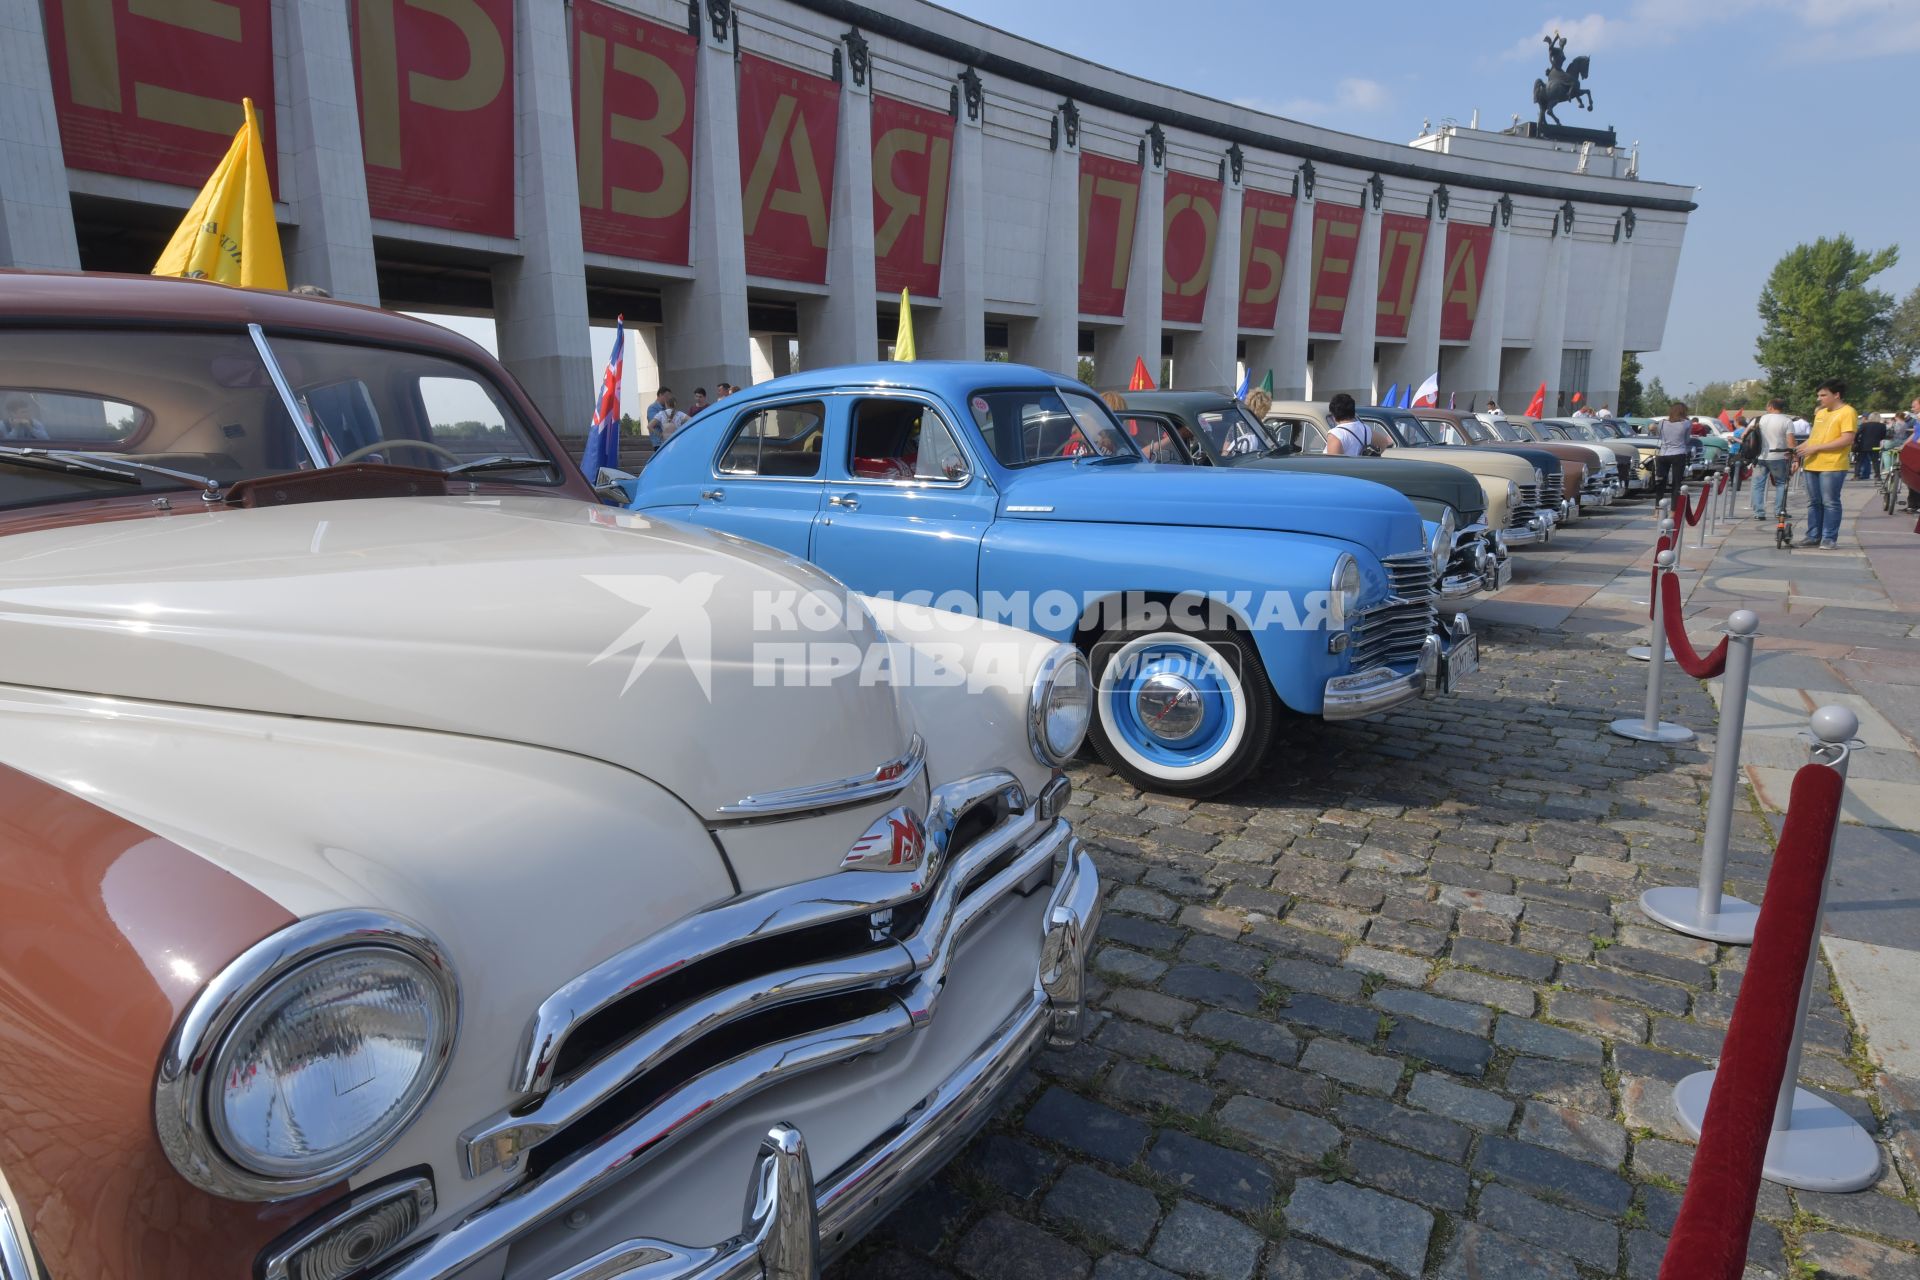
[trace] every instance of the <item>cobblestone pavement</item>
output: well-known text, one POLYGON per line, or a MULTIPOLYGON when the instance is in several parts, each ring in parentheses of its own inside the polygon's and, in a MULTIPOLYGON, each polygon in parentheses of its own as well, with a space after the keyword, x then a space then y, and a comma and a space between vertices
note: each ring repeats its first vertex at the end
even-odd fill
MULTIPOLYGON (((837 1280, 967 1277, 971 1280, 1163 1280, 1569 1279, 1656 1276, 1694 1151, 1668 1110, 1671 1086, 1717 1054, 1747 955, 1645 925, 1633 903, 1647 885, 1693 882, 1710 766, 1698 743, 1676 749, 1631 743, 1607 732, 1608 721, 1641 706, 1645 668, 1620 657, 1622 638, 1559 630, 1483 625, 1483 671, 1456 697, 1419 704, 1376 723, 1286 723, 1264 775, 1217 803, 1142 795, 1098 765, 1079 765, 1072 817, 1111 887, 1093 967, 1096 1022, 1083 1045, 1043 1056, 1008 1108, 935 1182, 922 1189, 830 1273, 837 1280)), ((1920 1280, 1920 1153, 1911 1100, 1879 1087, 1823 967, 1818 977, 1803 1077, 1878 1134, 1888 1156, 1878 1188, 1846 1197, 1762 1189, 1747 1274, 1920 1280)), ((1584 521, 1555 538, 1557 573, 1568 576, 1584 536, 1595 560, 1624 569, 1644 547, 1617 538, 1625 508, 1584 521)), ((1737 815, 1730 887, 1757 902, 1772 835, 1756 809, 1737 815)), ((1675 675, 1666 718, 1706 727, 1715 714, 1703 686, 1675 675)))

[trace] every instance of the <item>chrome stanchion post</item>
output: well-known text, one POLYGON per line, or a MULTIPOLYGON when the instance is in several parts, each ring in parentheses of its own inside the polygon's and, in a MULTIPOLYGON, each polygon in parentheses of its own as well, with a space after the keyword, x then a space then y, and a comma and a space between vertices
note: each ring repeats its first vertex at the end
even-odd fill
POLYGON ((1640 898, 1641 909, 1650 919, 1689 936, 1738 945, 1751 945, 1759 908, 1738 898, 1722 894, 1733 807, 1738 780, 1740 748, 1758 618, 1751 610, 1736 610, 1726 625, 1729 642, 1721 693, 1721 710, 1698 890, 1677 886, 1648 889, 1640 898))
MULTIPOLYGON (((1647 694, 1643 718, 1620 718, 1612 722, 1610 729, 1618 735, 1640 741, 1676 744, 1692 740, 1695 736, 1692 730, 1680 724, 1661 721, 1659 715, 1663 662, 1649 661, 1647 694)), ((1656 564, 1660 572, 1653 582, 1650 653, 1665 645, 1662 593, 1660 589, 1661 575, 1671 571, 1674 553, 1669 550, 1658 553, 1656 564)))
MULTIPOLYGON (((1763 1166, 1763 1176, 1769 1181, 1801 1190, 1840 1193, 1864 1190, 1879 1180, 1880 1153, 1870 1133, 1838 1107, 1797 1085, 1811 994, 1832 871, 1831 857, 1816 913, 1812 943, 1803 980, 1786 1065, 1763 1166)), ((1811 760, 1835 768, 1844 782, 1858 724, 1857 715, 1843 706, 1825 706, 1813 713, 1811 760)), ((1674 1089, 1674 1113, 1691 1136, 1699 1137, 1716 1072, 1708 1070, 1685 1077, 1674 1089)))
MULTIPOLYGON (((1704 515, 1701 520, 1694 526, 1697 531, 1696 543, 1692 544, 1694 549, 1704 550, 1706 546, 1706 521, 1704 515)), ((1685 499, 1685 504, 1691 511, 1692 503, 1692 496, 1685 499)), ((1710 502, 1703 505, 1710 506, 1710 502)))
MULTIPOLYGON (((1673 535, 1673 546, 1678 544, 1677 530, 1663 513, 1656 531, 1656 547, 1660 536, 1673 535)), ((1653 648, 1647 645, 1633 645, 1626 652, 1630 659, 1643 662, 1649 661, 1653 648)), ((1656 637, 1656 642, 1660 645, 1665 661, 1671 661, 1673 657, 1672 648, 1664 642, 1664 637, 1656 637)), ((1667 571, 1674 572, 1679 571, 1676 565, 1667 571)), ((1662 506, 1665 507, 1665 500, 1661 499, 1662 506)), ((1657 579, 1654 584, 1657 591, 1657 579)))

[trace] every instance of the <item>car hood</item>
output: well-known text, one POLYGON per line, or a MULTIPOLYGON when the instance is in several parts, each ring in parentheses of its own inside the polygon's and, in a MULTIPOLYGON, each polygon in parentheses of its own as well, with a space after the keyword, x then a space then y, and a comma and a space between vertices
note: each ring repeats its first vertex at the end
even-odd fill
POLYGON ((1134 463, 1055 463, 1015 471, 1001 482, 1001 519, 1144 525, 1259 529, 1330 537, 1356 543, 1383 557, 1424 548, 1419 515, 1404 496, 1382 485, 1338 475, 1275 475, 1239 468, 1201 468, 1134 463))
MULTIPOLYGON (((845 589, 805 563, 732 536, 570 500, 466 497, 357 500, 177 515, 9 535, 0 564, 0 683, 319 719, 410 727, 541 746, 606 761, 664 785, 705 818, 749 794, 825 781, 869 770, 907 749, 910 722, 891 685, 839 680, 831 693, 762 678, 754 663, 756 613, 817 587, 845 600, 845 589)), ((872 643, 880 636, 863 607, 841 621, 772 640, 872 643)))
POLYGON ((1376 457, 1296 456, 1282 458, 1264 457, 1245 460, 1237 465, 1249 469, 1304 474, 1349 476, 1388 486, 1414 500, 1443 504, 1454 509, 1458 521, 1462 526, 1476 522, 1484 515, 1486 502, 1481 486, 1469 470, 1446 462, 1376 457))
POLYGON ((1519 456, 1461 446, 1416 446, 1412 447, 1397 447, 1389 451, 1390 458, 1406 460, 1442 461, 1477 474, 1491 475, 1520 484, 1532 484, 1534 464, 1519 456))

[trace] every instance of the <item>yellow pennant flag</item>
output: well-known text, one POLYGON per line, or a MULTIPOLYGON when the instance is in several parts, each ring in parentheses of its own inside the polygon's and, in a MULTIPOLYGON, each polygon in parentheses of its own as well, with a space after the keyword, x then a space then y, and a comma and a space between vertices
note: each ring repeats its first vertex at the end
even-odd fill
POLYGON ((916 361, 917 354, 910 305, 909 291, 903 288, 901 292, 901 305, 893 356, 894 361, 916 361))
POLYGON ((229 150, 185 216, 152 271, 153 275, 198 278, 247 287, 283 290, 288 288, 275 219, 259 122, 250 98, 243 99, 244 121, 229 150))

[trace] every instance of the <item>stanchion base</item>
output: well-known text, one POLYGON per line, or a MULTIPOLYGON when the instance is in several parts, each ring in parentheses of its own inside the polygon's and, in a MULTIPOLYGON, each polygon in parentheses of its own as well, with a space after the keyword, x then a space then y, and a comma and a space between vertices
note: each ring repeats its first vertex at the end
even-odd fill
POLYGON ((1760 908, 1734 897, 1722 895, 1719 913, 1703 916, 1698 912, 1699 892, 1697 888, 1673 886, 1649 889, 1640 896, 1640 909, 1649 919, 1685 935, 1727 944, 1751 945, 1760 908))
MULTIPOLYGON (((1645 662, 1650 660, 1651 647, 1644 645, 1630 647, 1626 652, 1628 657, 1634 660, 1645 662)), ((1674 653, 1670 647, 1664 647, 1664 661, 1674 661, 1674 653)))
MULTIPOLYGON (((1790 1129, 1771 1132, 1763 1166, 1764 1179, 1799 1190, 1840 1193, 1863 1190, 1875 1184, 1880 1174, 1880 1153, 1869 1133, 1843 1111, 1809 1091, 1795 1087, 1790 1129)), ((1699 1138, 1716 1072, 1710 1070, 1689 1075, 1675 1086, 1673 1094, 1675 1115, 1691 1136, 1699 1138)))
POLYGON ((1617 735, 1640 741, 1676 744, 1695 740, 1695 733, 1685 726, 1670 722, 1661 721, 1649 728, 1643 717, 1632 717, 1613 721, 1609 728, 1617 735))

